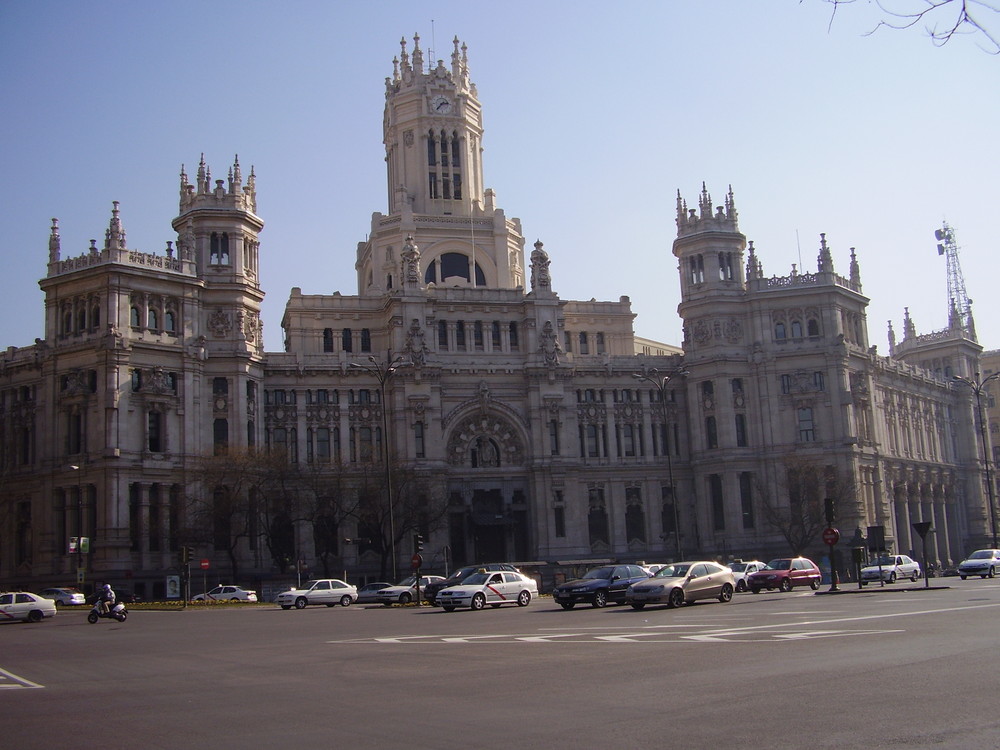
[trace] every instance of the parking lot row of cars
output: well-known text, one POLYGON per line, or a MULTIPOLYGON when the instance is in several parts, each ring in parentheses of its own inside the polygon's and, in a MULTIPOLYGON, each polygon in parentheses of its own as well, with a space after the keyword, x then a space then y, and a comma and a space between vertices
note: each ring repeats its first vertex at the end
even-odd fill
MULTIPOLYGON (((581 603, 600 608, 612 603, 628 604, 636 610, 655 604, 676 607, 707 598, 729 603, 736 592, 769 590, 790 591, 797 587, 819 588, 823 576, 815 563, 804 556, 772 559, 767 565, 760 561, 737 561, 724 566, 714 561, 700 560, 657 565, 653 569, 635 564, 604 565, 593 568, 580 578, 558 584, 551 593, 555 602, 568 611, 581 603)), ((537 582, 509 563, 485 563, 458 568, 446 577, 430 575, 411 576, 398 583, 376 582, 357 587, 339 579, 317 579, 279 594, 274 600, 282 609, 301 609, 311 605, 349 606, 355 603, 408 604, 422 599, 449 612, 459 608, 475 610, 506 605, 527 606, 539 593, 537 582)), ((0 622, 19 620, 38 621, 54 615, 58 606, 78 606, 88 603, 83 593, 72 587, 53 587, 36 594, 28 592, 0 593, 0 622)), ((923 575, 919 564, 907 555, 881 555, 861 569, 860 584, 892 584, 905 578, 915 582, 923 575)), ((970 576, 993 579, 1000 570, 1000 548, 973 551, 956 569, 963 581, 970 576)), ((257 593, 237 586, 221 586, 193 597, 193 601, 258 602, 257 593)))

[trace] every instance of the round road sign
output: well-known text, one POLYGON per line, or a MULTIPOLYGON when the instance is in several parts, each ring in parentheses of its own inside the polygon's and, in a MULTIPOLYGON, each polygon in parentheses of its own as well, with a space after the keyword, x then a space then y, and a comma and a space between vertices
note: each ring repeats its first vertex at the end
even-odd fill
POLYGON ((411 559, 411 565, 413 570, 418 570, 422 565, 422 556, 419 554, 414 554, 411 559))
POLYGON ((839 541, 840 535, 839 531, 836 529, 831 527, 824 530, 822 536, 823 542, 828 545, 834 545, 839 541))
POLYGON ((210 563, 209 559, 201 559, 200 564, 200 568, 204 570, 205 570, 209 569, 210 565, 210 563))

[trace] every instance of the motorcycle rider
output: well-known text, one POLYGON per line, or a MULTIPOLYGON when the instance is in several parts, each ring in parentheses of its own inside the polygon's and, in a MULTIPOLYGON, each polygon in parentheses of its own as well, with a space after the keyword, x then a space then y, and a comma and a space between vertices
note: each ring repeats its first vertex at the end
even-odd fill
POLYGON ((107 615, 116 602, 116 596, 110 584, 105 583, 101 590, 99 598, 99 610, 101 615, 107 615))

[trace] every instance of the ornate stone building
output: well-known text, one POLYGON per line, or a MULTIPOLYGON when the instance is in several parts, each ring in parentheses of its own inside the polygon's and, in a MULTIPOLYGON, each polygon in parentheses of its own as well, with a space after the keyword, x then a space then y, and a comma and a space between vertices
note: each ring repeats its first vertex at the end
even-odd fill
MULTIPOLYGON (((307 295, 293 288, 282 319, 284 352, 263 351, 258 263, 260 231, 253 170, 244 181, 238 160, 215 182, 203 157, 193 185, 182 169, 176 243, 160 254, 129 250, 116 202, 103 246, 63 257, 57 222, 52 223, 45 291, 45 336, 29 347, 7 349, 0 364, 0 587, 70 583, 82 567, 87 578, 131 582, 146 596, 163 596, 166 575, 176 573, 181 545, 225 571, 227 554, 238 557, 240 582, 256 584, 288 569, 275 548, 276 524, 262 503, 239 530, 224 524, 192 537, 191 497, 213 497, 198 466, 210 454, 280 454, 336 487, 343 507, 362 508, 373 488, 401 490, 401 477, 419 477, 434 517, 389 516, 396 568, 405 566, 412 552, 408 530, 424 533, 428 567, 487 559, 541 562, 780 554, 790 551, 772 512, 789 503, 785 486, 789 457, 820 464, 850 490, 837 500, 837 522, 847 538, 883 524, 893 549, 916 548, 910 522, 931 520, 930 557, 951 562, 987 539, 989 527, 969 394, 951 388, 950 375, 977 372, 980 348, 970 324, 921 338, 907 319, 904 338, 881 357, 869 343, 860 265, 852 249, 847 276, 835 273, 832 249, 821 237, 816 271, 766 277, 761 256, 740 232, 732 190, 717 208, 704 187, 692 210, 678 194, 676 240, 684 350, 634 336, 630 301, 567 301, 558 296, 559 265, 538 241, 526 252, 520 219, 508 218, 483 180, 483 117, 464 48, 456 39, 450 63, 426 63, 416 37, 410 54, 405 41, 386 84, 384 126, 389 204, 356 250, 358 295, 307 295), (68 546, 79 536, 91 540, 88 550, 68 546)), ((284 518, 287 551, 312 573, 323 563, 354 578, 378 574, 383 559, 361 512, 284 518)), ((815 535, 807 551, 823 554, 815 535)))

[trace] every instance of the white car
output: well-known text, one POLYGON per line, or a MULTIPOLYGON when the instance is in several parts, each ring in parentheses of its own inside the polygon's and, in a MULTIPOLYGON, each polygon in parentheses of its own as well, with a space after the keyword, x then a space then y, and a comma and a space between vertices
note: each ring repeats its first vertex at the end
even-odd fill
MULTIPOLYGON (((376 601, 386 606, 390 606, 395 603, 402 604, 408 604, 416 600, 416 584, 417 580, 416 576, 411 576, 395 585, 383 588, 375 593, 376 601)), ((445 577, 431 575, 420 577, 421 600, 426 598, 424 592, 428 583, 443 581, 445 577)))
POLYGON ((280 593, 274 600, 283 609, 287 610, 293 607, 302 609, 309 605, 323 605, 332 607, 338 604, 345 607, 350 606, 358 597, 357 588, 339 579, 318 579, 305 582, 304 588, 294 588, 288 591, 280 593))
POLYGON ((56 612, 56 606, 54 601, 36 594, 26 592, 0 593, 0 622, 11 622, 19 620, 31 622, 39 622, 45 617, 53 617, 56 612))
POLYGON ((476 573, 468 577, 460 584, 440 590, 436 597, 436 603, 449 613, 459 607, 467 607, 474 611, 483 609, 487 605, 498 608, 504 604, 515 604, 520 607, 527 606, 538 593, 537 583, 534 579, 519 572, 502 571, 476 573))
POLYGON ((258 600, 256 592, 243 589, 237 586, 225 585, 227 586, 219 586, 206 593, 193 596, 191 601, 209 601, 232 602, 257 602, 258 600))
POLYGON ((973 552, 959 564, 958 569, 959 576, 964 580, 971 575, 978 575, 982 578, 993 578, 1000 569, 1000 549, 982 549, 973 552))
POLYGON ((905 555, 882 555, 861 569, 861 585, 863 586, 870 582, 878 582, 881 575, 881 580, 887 583, 894 583, 897 579, 908 578, 915 583, 921 576, 920 564, 905 555))
POLYGON ((765 568, 766 564, 758 560, 748 561, 736 560, 727 566, 733 571, 735 583, 735 590, 738 592, 743 592, 748 590, 748 576, 765 568))
POLYGON ((55 602, 56 606, 80 606, 86 604, 86 597, 80 590, 70 587, 54 587, 43 589, 39 594, 44 598, 51 599, 55 602))

